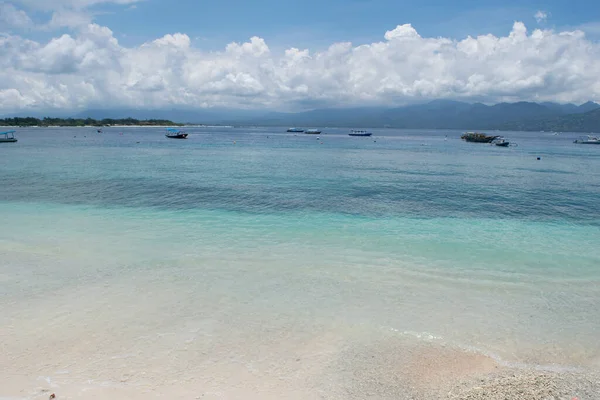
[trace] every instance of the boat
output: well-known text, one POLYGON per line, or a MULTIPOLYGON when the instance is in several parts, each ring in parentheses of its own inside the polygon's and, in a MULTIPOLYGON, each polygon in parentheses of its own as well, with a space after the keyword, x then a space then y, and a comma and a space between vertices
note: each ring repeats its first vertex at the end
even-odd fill
POLYGON ((175 139, 186 139, 188 136, 188 134, 182 131, 172 128, 168 128, 166 134, 164 135, 168 138, 175 139))
POLYGON ((372 136, 372 133, 367 131, 359 130, 352 130, 350 134, 349 132, 349 136, 366 137, 372 136))
POLYGON ((587 135, 589 136, 583 136, 575 140, 574 143, 581 144, 600 144, 600 138, 595 136, 587 135))
POLYGON ((317 134, 315 135, 321 134, 321 131, 317 129, 309 129, 304 131, 305 134, 317 134))
POLYGON ((299 128, 291 127, 293 128, 289 128, 288 127, 287 132, 292 133, 303 133, 305 129, 299 128))
POLYGON ((467 132, 461 136, 461 140, 462 139, 468 142, 483 143, 490 143, 494 141, 496 139, 500 137, 498 136, 489 136, 483 133, 475 132, 467 132))
POLYGON ((506 140, 502 137, 498 137, 492 141, 492 145, 493 144, 500 147, 508 147, 510 146, 510 142, 506 140))
POLYGON ((13 131, 0 132, 0 143, 13 143, 17 142, 17 140, 14 136, 14 133, 17 132, 13 130, 13 131))

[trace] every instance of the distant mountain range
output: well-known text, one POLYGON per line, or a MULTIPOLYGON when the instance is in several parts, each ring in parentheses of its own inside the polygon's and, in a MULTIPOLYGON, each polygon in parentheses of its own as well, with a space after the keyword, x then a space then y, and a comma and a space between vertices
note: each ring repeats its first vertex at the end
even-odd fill
POLYGON ((521 102, 513 103, 501 103, 491 106, 480 103, 469 103, 447 100, 436 100, 427 103, 393 108, 383 107, 329 108, 295 113, 267 112, 263 110, 209 109, 98 109, 75 113, 74 118, 114 119, 133 118, 141 120, 148 119, 162 119, 185 123, 220 124, 242 126, 294 126, 306 128, 333 127, 363 128, 386 127, 413 129, 509 130, 546 131, 600 132, 600 104, 590 102, 580 105, 570 104, 521 102))
POLYGON ((579 106, 570 104, 519 102, 515 103, 502 103, 490 106, 479 103, 472 104, 454 101, 438 100, 429 103, 395 108, 361 108, 339 109, 322 109, 296 113, 271 113, 255 119, 229 121, 230 123, 281 126, 322 127, 328 126, 366 128, 371 127, 388 127, 408 129, 454 129, 477 130, 550 130, 587 132, 600 130, 600 121, 597 117, 600 107, 597 103, 589 102, 579 106))
POLYGON ((541 120, 525 120, 517 121, 505 124, 502 128, 503 130, 526 131, 545 131, 568 132, 600 132, 600 107, 585 113, 577 113, 541 120))

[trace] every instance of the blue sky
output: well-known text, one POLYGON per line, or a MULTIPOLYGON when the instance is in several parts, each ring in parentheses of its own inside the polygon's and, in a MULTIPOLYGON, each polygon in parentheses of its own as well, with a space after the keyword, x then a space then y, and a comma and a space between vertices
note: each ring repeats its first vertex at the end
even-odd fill
POLYGON ((579 0, 571 1, 557 0, 545 1, 427 0, 413 1, 391 0, 297 0, 280 1, 274 0, 222 0, 216 1, 194 0, 143 0, 131 7, 111 4, 103 4, 92 8, 97 22, 112 29, 120 41, 126 45, 136 45, 168 33, 183 32, 190 36, 196 46, 209 49, 219 49, 231 41, 243 41, 254 35, 262 37, 272 46, 321 48, 338 41, 351 41, 356 44, 365 43, 381 40, 383 33, 399 24, 411 23, 422 36, 463 38, 469 35, 487 34, 504 35, 510 30, 514 21, 523 21, 529 27, 561 28, 587 27, 590 35, 600 36, 600 0, 579 0), (533 16, 539 9, 549 14, 547 20, 539 25, 533 16))

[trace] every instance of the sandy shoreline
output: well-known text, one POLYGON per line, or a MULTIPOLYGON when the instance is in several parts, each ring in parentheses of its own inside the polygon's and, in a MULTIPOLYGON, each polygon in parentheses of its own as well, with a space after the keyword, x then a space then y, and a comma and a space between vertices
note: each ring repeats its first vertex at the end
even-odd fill
POLYGON ((57 370, 51 359, 22 375, 18 369, 11 372, 4 367, 1 375, 0 399, 47 399, 53 392, 57 399, 147 399, 158 398, 181 399, 248 399, 252 400, 299 399, 345 399, 426 400, 430 399, 461 400, 593 400, 600 398, 600 376, 591 372, 552 372, 533 369, 519 369, 504 367, 485 355, 444 346, 411 342, 398 338, 390 337, 373 342, 349 343, 339 336, 328 333, 295 343, 273 343, 270 349, 258 349, 251 355, 227 356, 227 360, 218 360, 200 355, 189 358, 183 355, 168 359, 159 358, 129 362, 127 358, 93 362, 85 357, 72 361, 71 369, 84 371, 88 379, 83 379, 82 375, 73 376, 69 369, 57 370))
MULTIPOLYGON (((427 373, 422 376, 398 375, 391 373, 374 374, 367 369, 354 372, 361 376, 338 385, 330 384, 304 387, 284 379, 277 381, 252 377, 234 384, 222 386, 211 384, 204 378, 197 382, 174 380, 157 385, 149 382, 128 384, 128 377, 122 377, 119 382, 65 382, 60 379, 50 380, 42 376, 32 379, 16 376, 3 376, 0 399, 47 399, 53 392, 57 399, 92 399, 133 400, 155 398, 186 399, 205 399, 209 400, 226 399, 274 400, 279 399, 347 399, 426 400, 430 399, 453 400, 595 400, 599 398, 600 382, 597 376, 508 369, 500 368, 493 372, 473 371, 465 377, 461 372, 451 371, 462 377, 459 381, 447 380, 436 381, 436 378, 448 379, 451 374, 447 369, 427 373)), ((233 375, 240 372, 232 370, 233 375)))
MULTIPOLYGON (((384 326, 370 318, 352 320, 329 313, 322 317, 305 303, 277 308, 274 300, 250 289, 255 287, 244 270, 212 263, 195 270, 198 261, 192 260, 176 269, 165 266, 133 273, 122 270, 111 279, 96 274, 65 290, 63 280, 90 263, 89 253, 71 250, 69 263, 56 264, 66 256, 54 246, 37 247, 38 254, 10 242, 11 252, 1 254, 8 271, 18 271, 17 275, 4 275, 5 283, 20 282, 35 283, 40 275, 52 274, 58 285, 45 278, 43 292, 33 287, 31 292, 15 292, 4 297, 0 327, 0 400, 43 400, 54 392, 57 399, 110 399, 114 400, 183 399, 297 400, 312 399, 351 400, 373 399, 392 400, 600 400, 599 358, 596 350, 589 346, 581 347, 581 355, 575 358, 573 350, 549 351, 560 344, 547 341, 505 349, 501 356, 492 356, 492 349, 502 350, 501 344, 491 347, 460 335, 461 343, 432 334, 408 332, 384 326), (244 291, 232 284, 218 289, 214 280, 233 282, 238 276, 244 291)), ((263 263, 260 281, 272 286, 279 285, 277 263, 270 275, 269 264, 263 263)), ((110 263, 115 255, 103 252, 97 263, 110 263)), ((110 246, 122 262, 126 261, 115 246, 110 246)), ((311 284, 328 280, 320 273, 311 284)), ((257 268, 251 264, 239 264, 240 268, 257 268)), ((370 284, 382 290, 379 281, 370 284)), ((223 263, 229 260, 220 254, 223 263)))

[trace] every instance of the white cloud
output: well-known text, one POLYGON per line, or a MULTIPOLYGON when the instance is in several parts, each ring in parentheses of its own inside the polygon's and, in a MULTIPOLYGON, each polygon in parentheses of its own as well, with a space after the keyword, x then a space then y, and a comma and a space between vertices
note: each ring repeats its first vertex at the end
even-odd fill
POLYGON ((20 29, 32 28, 33 22, 27 14, 22 10, 18 9, 13 5, 9 3, 2 2, 0 5, 0 24, 4 27, 12 27, 20 29))
POLYGON ((91 15, 85 11, 81 10, 61 9, 53 12, 51 20, 42 29, 52 30, 64 27, 71 28, 76 29, 74 28, 84 27, 92 23, 92 15, 91 15))
POLYGON ((169 34, 135 47, 123 47, 108 28, 90 24, 41 44, 18 36, 0 36, 0 107, 8 112, 32 108, 139 107, 215 106, 292 109, 301 104, 349 105, 354 104, 390 104, 435 98, 448 98, 494 102, 520 100, 578 102, 600 99, 600 44, 589 40, 581 30, 559 32, 538 29, 529 33, 525 25, 517 21, 507 36, 486 35, 459 40, 421 37, 411 25, 402 25, 385 33, 383 41, 366 44, 334 43, 325 51, 291 48, 280 53, 272 51, 263 38, 253 37, 244 43, 231 43, 220 52, 206 52, 194 47, 189 37, 182 33, 169 34))
POLYGON ((535 13, 534 17, 538 23, 546 22, 549 16, 547 12, 540 10, 535 13))
POLYGON ((394 29, 385 33, 384 38, 387 40, 391 40, 401 38, 408 38, 417 39, 421 37, 417 32, 412 26, 411 24, 406 24, 404 25, 399 25, 394 29))

